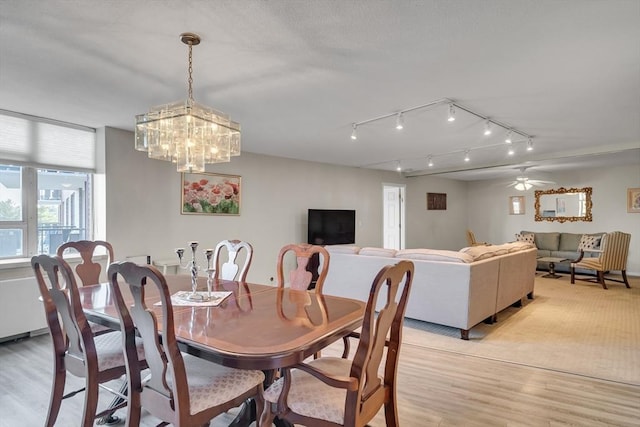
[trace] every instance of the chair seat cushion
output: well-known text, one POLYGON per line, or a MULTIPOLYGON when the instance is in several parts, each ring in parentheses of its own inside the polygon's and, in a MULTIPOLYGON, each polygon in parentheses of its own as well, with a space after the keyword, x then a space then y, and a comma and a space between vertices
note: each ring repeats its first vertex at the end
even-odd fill
POLYGON ((230 368, 222 366, 188 354, 182 353, 187 377, 190 401, 190 413, 194 415, 208 408, 230 401, 263 383, 265 377, 263 371, 230 368))
MULTIPOLYGON (((94 341, 97 355, 98 366, 98 370, 102 372, 109 369, 125 365, 123 346, 122 333, 117 331, 107 333, 98 335, 94 337, 94 341)), ((136 341, 138 358, 140 360, 144 360, 144 352, 141 340, 137 339, 136 341)))
MULTIPOLYGON (((287 398, 287 404, 295 413, 340 424, 344 424, 344 413, 346 397, 346 390, 329 386, 311 375, 299 369, 292 369, 291 374, 291 386, 287 398)), ((351 360, 331 357, 324 357, 309 362, 308 364, 330 375, 348 377, 351 369, 351 360)), ((284 379, 281 378, 272 384, 264 393, 264 397, 267 402, 277 402, 281 392, 284 379)))
POLYGON ((594 270, 601 271, 604 269, 602 263, 601 263, 599 258, 583 258, 580 262, 576 263, 572 263, 573 268, 574 267, 578 267, 586 269, 590 269, 594 270))

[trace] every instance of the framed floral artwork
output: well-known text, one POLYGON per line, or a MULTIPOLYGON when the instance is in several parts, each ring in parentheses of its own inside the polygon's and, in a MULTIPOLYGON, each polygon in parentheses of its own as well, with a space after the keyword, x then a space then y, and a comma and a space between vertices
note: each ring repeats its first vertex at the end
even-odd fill
POLYGON ((640 213, 640 188, 627 188, 627 209, 628 213, 640 213))
POLYGON ((241 204, 241 177, 234 175, 228 175, 209 173, 182 173, 181 198, 181 214, 231 215, 239 215, 241 204))

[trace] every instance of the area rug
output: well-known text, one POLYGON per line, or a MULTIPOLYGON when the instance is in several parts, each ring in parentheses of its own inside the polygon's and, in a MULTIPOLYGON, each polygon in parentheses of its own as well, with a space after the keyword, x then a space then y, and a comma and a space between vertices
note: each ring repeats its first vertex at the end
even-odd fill
POLYGON ((567 275, 559 279, 548 279, 538 276, 535 285, 535 299, 526 301, 521 308, 511 307, 498 314, 498 322, 491 325, 479 324, 470 331, 469 341, 460 340, 460 330, 435 324, 407 319, 403 333, 403 345, 422 347, 570 373, 601 379, 636 385, 640 385, 640 278, 630 278, 631 289, 625 288, 623 284, 612 282, 607 291, 596 284, 578 281, 572 286, 567 275))

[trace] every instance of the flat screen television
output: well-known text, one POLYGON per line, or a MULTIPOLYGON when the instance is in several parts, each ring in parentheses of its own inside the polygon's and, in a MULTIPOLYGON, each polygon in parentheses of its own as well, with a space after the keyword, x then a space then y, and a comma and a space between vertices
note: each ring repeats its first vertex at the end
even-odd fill
POLYGON ((316 209, 308 209, 308 243, 319 245, 344 244, 351 244, 355 243, 355 210, 338 210, 316 209))

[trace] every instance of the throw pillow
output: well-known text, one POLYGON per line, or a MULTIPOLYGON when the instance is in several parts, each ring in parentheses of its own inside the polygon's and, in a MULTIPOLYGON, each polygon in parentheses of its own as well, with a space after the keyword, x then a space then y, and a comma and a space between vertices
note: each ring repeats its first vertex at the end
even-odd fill
POLYGON ((516 234, 516 241, 525 242, 533 244, 535 244, 535 235, 533 234, 518 234, 520 233, 516 234))
POLYGON ((578 246, 578 250, 588 251, 598 249, 600 245, 601 241, 601 236, 587 235, 583 235, 578 246))
POLYGON ((326 245, 325 248, 329 253, 337 253, 356 254, 360 251, 360 247, 359 246, 351 245, 326 245))
POLYGON ((371 256, 390 257, 394 257, 396 253, 396 250, 392 249, 381 248, 373 247, 366 247, 361 249, 359 253, 360 255, 371 256))

